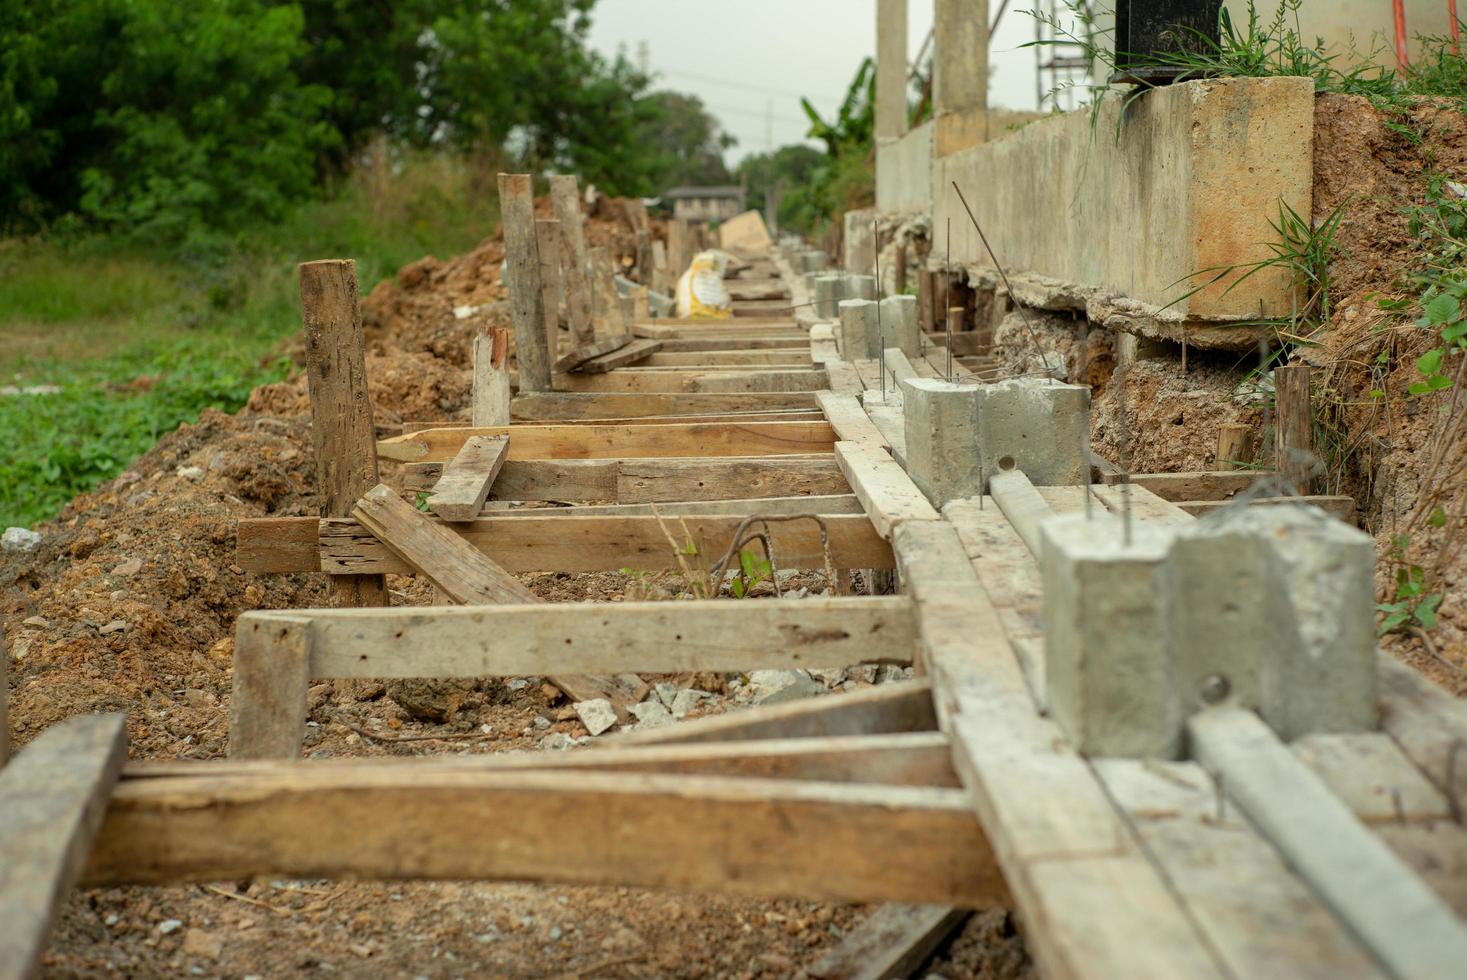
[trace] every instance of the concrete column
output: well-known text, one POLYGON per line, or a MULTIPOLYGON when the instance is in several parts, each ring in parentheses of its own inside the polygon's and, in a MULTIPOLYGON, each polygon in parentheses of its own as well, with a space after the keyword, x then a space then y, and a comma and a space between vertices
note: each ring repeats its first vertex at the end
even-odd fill
POLYGON ((980 385, 945 382, 939 379, 909 378, 899 382, 903 401, 906 469, 913 481, 938 509, 953 500, 981 495, 983 491, 979 457, 978 418, 977 411, 980 385))
POLYGON ((936 126, 935 149, 937 156, 946 156, 986 139, 988 80, 989 0, 935 0, 934 69, 933 101, 936 126))
POLYGON ((907 74, 907 0, 876 0, 876 84, 875 135, 877 140, 898 139, 907 133, 906 78, 907 74))
POLYGON ((876 303, 868 300, 853 299, 840 302, 838 306, 840 316, 839 337, 839 349, 844 359, 850 361, 874 357, 871 344, 876 335, 876 303))
POLYGON ((1085 481, 1087 463, 1085 452, 1090 396, 1088 387, 1064 384, 1040 378, 1018 378, 980 387, 978 406, 981 464, 985 473, 1016 469, 1024 473, 1035 486, 1079 485, 1085 481))
POLYGON ((910 359, 922 356, 923 339, 918 320, 918 302, 915 296, 896 295, 881 300, 881 315, 889 345, 897 347, 910 359))
POLYGON ((877 300, 876 280, 874 276, 866 275, 851 275, 846 278, 845 299, 877 300))
POLYGON ((1043 594, 1041 615, 1045 640, 1045 671, 1049 712, 1084 755, 1177 758, 1183 749, 1183 723, 1167 630, 1166 604, 1167 556, 1172 530, 1166 526, 1133 522, 1129 545, 1121 521, 1103 512, 1088 520, 1083 513, 1052 517, 1041 525, 1043 594))
POLYGON ((844 296, 845 284, 843 274, 821 274, 813 277, 813 296, 815 304, 815 311, 818 318, 827 320, 836 318, 839 313, 838 304, 844 296))
POLYGON ((877 253, 876 229, 874 224, 876 213, 874 207, 845 212, 844 221, 845 271, 855 274, 871 274, 875 268, 877 253))
POLYGON ((1313 732, 1359 732, 1377 727, 1376 642, 1372 572, 1375 552, 1370 537, 1312 507, 1276 506, 1232 510, 1181 529, 1172 554, 1171 602, 1184 710, 1192 713, 1223 697, 1244 708, 1256 710, 1285 741, 1313 732))

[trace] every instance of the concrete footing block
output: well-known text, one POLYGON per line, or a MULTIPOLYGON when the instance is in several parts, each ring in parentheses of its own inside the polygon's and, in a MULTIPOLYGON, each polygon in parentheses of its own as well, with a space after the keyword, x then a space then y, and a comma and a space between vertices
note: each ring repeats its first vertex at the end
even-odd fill
POLYGON ((938 509, 952 500, 979 495, 984 491, 979 459, 978 409, 981 385, 949 382, 937 379, 909 378, 901 381, 900 388, 904 411, 905 465, 913 481, 938 509))
POLYGON ((851 275, 847 277, 844 298, 851 299, 876 300, 878 297, 875 277, 870 275, 851 275))
POLYGON ((877 332, 877 303, 868 300, 852 299, 838 302, 839 324, 838 338, 841 354, 847 360, 865 359, 874 356, 870 345, 877 332))
POLYGON ((1087 387, 1037 378, 1019 378, 982 386, 978 404, 981 464, 985 473, 1019 469, 1037 486, 1077 485, 1085 482, 1087 462, 1084 454, 1088 441, 1090 395, 1087 387))
POLYGON ((1175 758, 1182 750, 1184 720, 1178 698, 1164 602, 1170 529, 1160 525, 1133 524, 1128 544, 1121 520, 1104 514, 1088 520, 1082 513, 1052 518, 1042 526, 1043 619, 1048 701, 1053 716, 1085 755, 1175 758))
POLYGON ((845 289, 844 274, 821 274, 813 277, 813 295, 817 317, 827 320, 835 319, 839 315, 838 305, 844 296, 845 289))
POLYGON ((900 295, 881 299, 881 315, 888 340, 887 346, 896 346, 909 358, 921 357, 923 349, 923 339, 919 323, 917 297, 900 295))
POLYGON ((1309 506, 1230 509, 1181 529, 1172 550, 1171 604, 1184 709, 1189 713, 1222 699, 1258 712, 1285 741, 1310 733, 1369 731, 1378 726, 1373 542, 1369 536, 1309 506))

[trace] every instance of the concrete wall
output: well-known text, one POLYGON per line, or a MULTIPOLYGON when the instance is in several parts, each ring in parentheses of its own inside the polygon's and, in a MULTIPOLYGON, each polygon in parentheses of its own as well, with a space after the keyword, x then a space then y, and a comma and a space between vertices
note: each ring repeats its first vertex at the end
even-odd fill
POLYGON ((932 200, 934 123, 929 121, 896 141, 878 140, 877 156, 876 205, 880 213, 930 213, 932 200))
MULTIPOLYGON (((1049 118, 935 162, 934 228, 952 218, 954 260, 991 265, 950 183, 957 180, 1006 269, 1110 293, 1159 308, 1176 301, 1188 288, 1174 283, 1200 270, 1254 261, 1270 254, 1262 243, 1277 238, 1268 222, 1277 218, 1280 198, 1303 214, 1310 214, 1312 195, 1313 91, 1308 79, 1282 78, 1190 82, 1145 94, 1122 115, 1114 98, 1093 123, 1087 110, 1049 118)), ((1227 294, 1227 280, 1166 311, 1169 318, 1195 320, 1237 319, 1287 313, 1291 307, 1290 283, 1281 269, 1255 275, 1227 294)))

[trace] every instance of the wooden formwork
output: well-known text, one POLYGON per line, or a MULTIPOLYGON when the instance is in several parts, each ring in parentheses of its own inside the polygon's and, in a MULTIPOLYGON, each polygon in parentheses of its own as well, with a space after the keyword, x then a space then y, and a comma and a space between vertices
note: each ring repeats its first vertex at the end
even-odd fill
MULTIPOLYGON (((0 777, 0 801, 34 801, 1 837, 7 857, 22 845, 33 860, 0 896, 0 952, 33 963, 58 895, 71 884, 168 883, 273 874, 330 877, 508 879, 621 884, 895 904, 883 911, 896 947, 927 948, 960 918, 953 909, 1013 906, 1042 975, 1054 977, 1426 976, 1378 931, 1363 931, 1353 898, 1236 798, 1241 793, 1204 764, 1082 758, 1045 714, 1038 563, 996 498, 972 499, 934 510, 900 464, 901 415, 860 401, 893 365, 843 361, 826 323, 762 349, 715 336, 738 328, 656 324, 681 360, 662 365, 682 370, 786 371, 790 364, 748 362, 751 351, 799 352, 830 382, 792 413, 769 391, 726 395, 753 419, 705 418, 684 401, 630 404, 626 392, 573 392, 581 401, 515 401, 520 422, 506 426, 439 426, 372 443, 370 420, 322 418, 369 405, 350 363, 330 376, 347 390, 312 398, 324 485, 354 471, 358 482, 318 518, 242 521, 238 563, 254 572, 315 571, 332 575, 338 609, 248 613, 239 620, 229 761, 120 765, 121 727, 116 719, 81 719, 41 736, 0 777), (591 751, 427 760, 298 760, 310 678, 544 674, 571 690, 597 691, 601 673, 910 662, 917 680, 630 733, 591 751), (780 568, 826 569, 832 594, 821 599, 538 605, 513 572, 680 567, 672 527, 697 539, 704 561, 735 551, 765 527, 780 568), (405 463, 405 488, 468 494, 479 516, 458 522, 419 512, 375 483, 378 456, 405 463), (381 575, 426 574, 458 607, 379 609, 381 575), (900 596, 840 596, 845 569, 898 569, 900 596), (526 499, 583 504, 547 512, 498 509, 526 499), (682 418, 629 420, 657 405, 682 418), (534 807, 534 822, 498 819, 534 807)), ((1323 737, 1254 757, 1329 799, 1299 817, 1340 835, 1366 834, 1462 909, 1467 852, 1455 758, 1467 735, 1463 708, 1403 667, 1382 664, 1382 733, 1323 737)), ((1057 514, 1090 506, 1167 522, 1193 519, 1176 501, 1221 501, 1245 488, 1246 476, 1224 473, 1136 476, 1129 487, 1038 487, 1042 507, 1057 514)), ((931 377, 944 358, 922 356, 896 370, 931 377)), ((1455 951, 1457 935, 1434 931, 1432 945, 1455 951)), ((1440 910, 1416 904, 1404 911, 1431 919, 1440 910)), ((796 306, 800 283, 783 269, 796 306)))

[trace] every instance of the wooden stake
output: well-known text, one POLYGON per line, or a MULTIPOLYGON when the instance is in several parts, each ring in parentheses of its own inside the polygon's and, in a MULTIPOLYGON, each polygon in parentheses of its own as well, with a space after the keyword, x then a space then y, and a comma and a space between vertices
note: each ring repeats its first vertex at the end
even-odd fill
POLYGON ((895 247, 895 272, 893 284, 894 295, 904 295, 907 287, 907 263, 905 242, 898 242, 895 247))
POLYGON ((1312 414, 1310 400, 1310 366, 1302 364, 1280 366, 1273 371, 1276 397, 1276 468, 1283 484, 1302 494, 1308 494, 1314 459, 1312 449, 1312 414))
MULTIPOLYGON (((378 482, 375 431, 365 372, 363 332, 358 307, 355 268, 351 260, 327 260, 301 264, 299 269, 314 447, 317 464, 317 486, 321 517, 348 517, 357 498, 378 482)), ((340 606, 383 606, 389 603, 382 575, 334 576, 330 585, 334 604, 340 606)))
POLYGON ((684 219, 675 219, 668 224, 668 243, 667 247, 669 271, 672 280, 674 284, 687 268, 691 261, 688 222, 684 219))
POLYGON ((309 619, 280 616, 267 620, 242 617, 237 623, 233 660, 233 687, 229 712, 230 728, 228 752, 231 758, 250 759, 299 758, 306 719, 310 653, 309 619))
POLYGON ((577 346, 588 343, 594 339, 588 250, 584 233, 584 223, 575 175, 556 175, 549 178, 550 188, 560 235, 561 261, 569 325, 577 346))
POLYGON ((593 320, 599 332, 617 334, 626 332, 627 326, 623 318, 619 293, 616 287, 613 258, 609 246, 595 246, 590 249, 592 268, 593 292, 593 320))
POLYGON ((550 353, 545 344, 545 312, 533 204, 531 176, 527 174, 499 174, 502 231, 504 236, 506 263, 505 281, 509 294, 514 325, 520 389, 524 391, 551 391, 550 353))
POLYGON ((1217 470, 1226 471, 1244 469, 1253 459, 1253 439, 1251 426, 1240 423, 1225 423, 1218 426, 1217 470))
POLYGON ((8 698, 7 657, 4 651, 5 647, 4 614, 0 612, 0 767, 4 767, 9 755, 8 698))
POLYGON ((561 319, 560 311, 562 306, 560 233, 558 220, 538 219, 536 223, 536 233, 545 320, 545 346, 549 358, 552 364, 559 352, 559 327, 561 319))
POLYGON ((472 414, 473 427, 509 426, 510 422, 511 387, 508 366, 508 329, 501 327, 492 327, 477 333, 474 346, 474 380, 472 414))
POLYGON ((651 282, 651 286, 654 291, 668 296, 672 295, 673 290, 669 282, 670 274, 668 267, 668 255, 666 244, 660 240, 652 241, 652 258, 653 268, 651 282))

